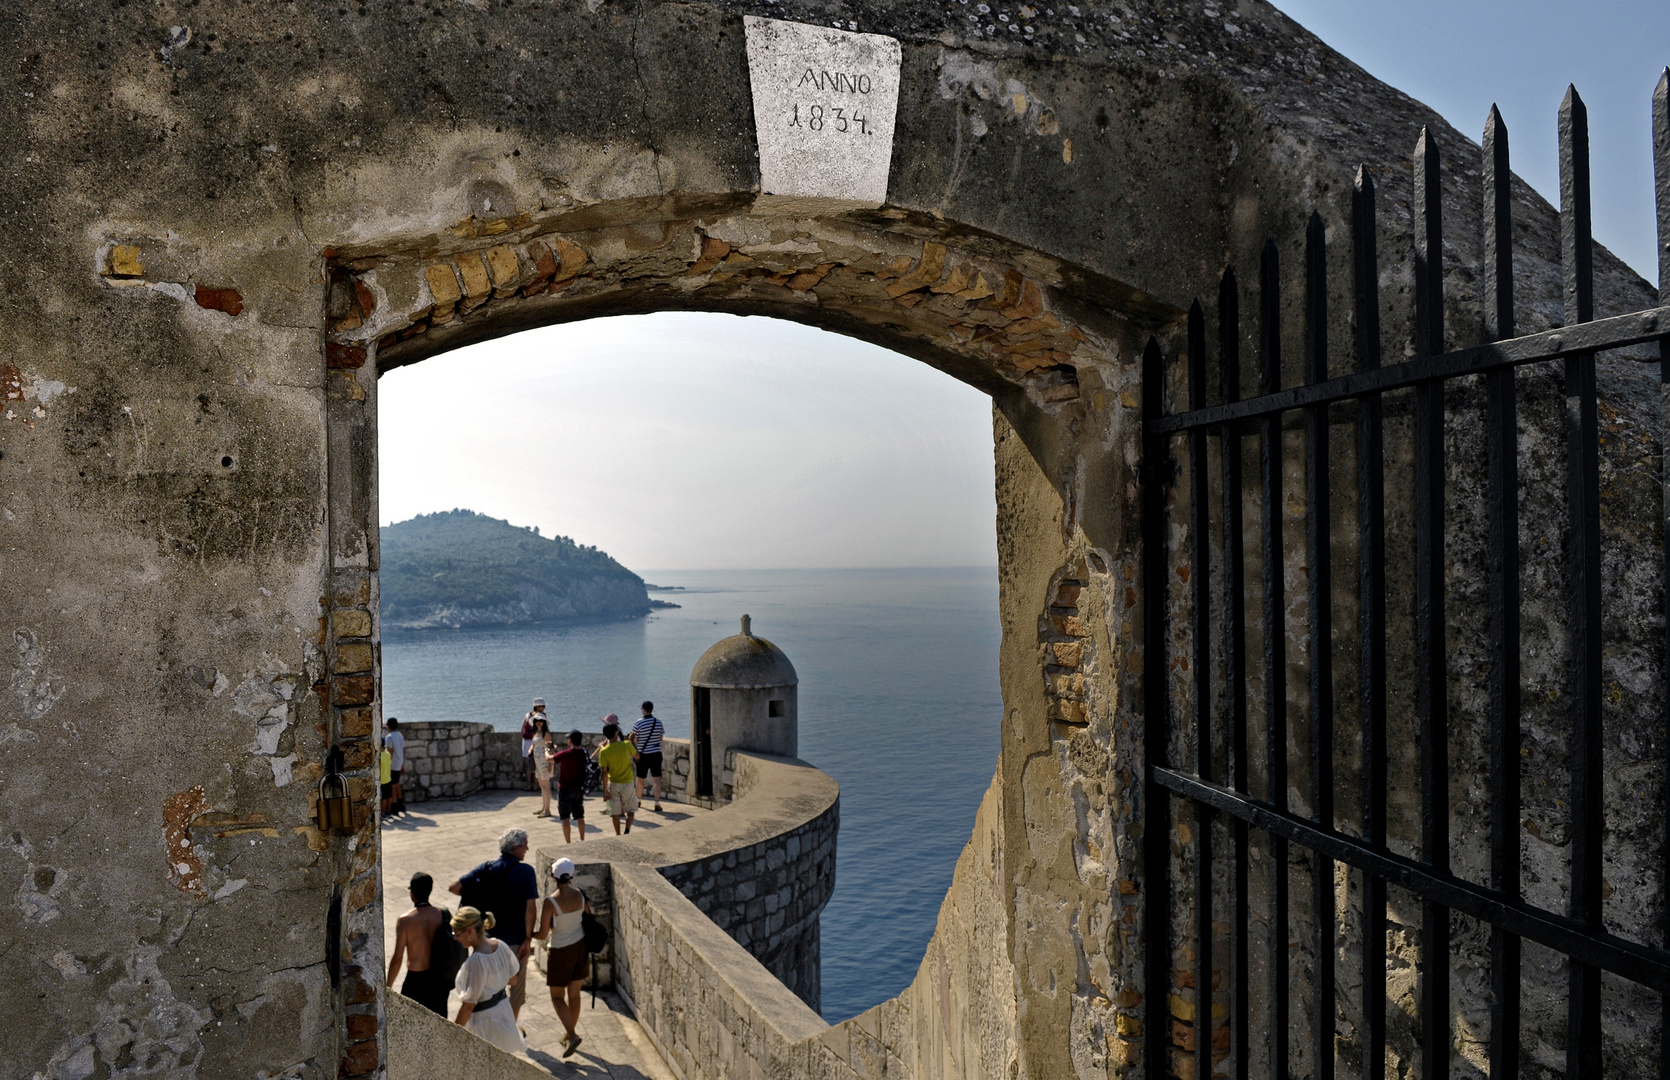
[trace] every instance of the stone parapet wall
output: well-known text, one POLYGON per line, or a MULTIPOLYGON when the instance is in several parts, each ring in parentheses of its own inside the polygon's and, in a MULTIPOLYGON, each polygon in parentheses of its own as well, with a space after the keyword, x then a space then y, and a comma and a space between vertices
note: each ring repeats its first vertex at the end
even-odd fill
POLYGON ((626 958, 616 983, 664 1060, 685 1080, 729 1080, 741 1077, 808 1077, 811 1047, 828 1027, 819 1015, 788 990, 750 954, 723 932, 662 876, 643 866, 616 866, 614 882, 617 947, 626 958))
MULTIPOLYGON (((496 731, 489 723, 442 721, 402 723, 400 729, 407 741, 405 770, 402 779, 403 792, 407 802, 421 802, 433 799, 463 797, 484 790, 515 790, 523 787, 523 764, 519 731, 496 731)), ((587 733, 585 744, 588 752, 602 741, 601 733, 587 733)))
POLYGON ((385 995, 387 1050, 387 1080, 435 1080, 464 1077, 474 1080, 547 1080, 551 1074, 526 1059, 504 1052, 481 1037, 401 995, 392 992, 385 995))
MULTIPOLYGON (((523 769, 519 731, 497 731, 488 723, 458 721, 402 722, 400 729, 407 739, 406 766, 401 785, 407 802, 418 802, 442 798, 460 798, 484 790, 515 790, 523 787, 523 769)), ((736 786, 737 749, 726 750, 721 763, 716 763, 716 798, 698 798, 692 793, 693 761, 690 739, 663 739, 663 799, 713 809, 726 804, 743 794, 736 786)), ((589 753, 602 743, 601 732, 586 732, 584 745, 589 753)))
POLYGON ((524 764, 521 752, 521 737, 518 731, 504 732, 492 731, 482 739, 481 766, 481 785, 482 789, 513 790, 523 787, 524 764))
MULTIPOLYGON (((821 1002, 821 947, 819 915, 834 889, 836 843, 839 824, 839 803, 831 803, 825 810, 793 829, 703 860, 661 868, 662 875, 802 999, 815 1006, 821 1002)), ((764 759, 741 753, 735 756, 739 776, 746 770, 751 780, 761 774, 764 759)), ((739 802, 747 790, 738 784, 739 802)))
MULTIPOLYGON (((611 864, 649 866, 657 871, 707 919, 777 978, 784 989, 815 1009, 821 1004, 821 940, 819 915, 833 890, 839 814, 838 786, 830 776, 797 760, 738 753, 735 764, 747 779, 741 789, 747 794, 710 813, 672 824, 629 842, 607 838, 587 842, 582 850, 572 845, 543 848, 534 855, 544 894, 552 890, 550 864, 562 854, 577 860, 577 883, 587 892, 600 919, 613 928, 613 904, 608 898, 611 864)), ((617 967, 612 953, 606 955, 598 978, 607 983, 636 961, 625 954, 617 967)))
POLYGON ((407 802, 420 802, 440 798, 458 798, 482 789, 483 743, 495 733, 489 724, 462 722, 402 722, 400 729, 406 740, 405 765, 402 776, 402 791, 407 802))

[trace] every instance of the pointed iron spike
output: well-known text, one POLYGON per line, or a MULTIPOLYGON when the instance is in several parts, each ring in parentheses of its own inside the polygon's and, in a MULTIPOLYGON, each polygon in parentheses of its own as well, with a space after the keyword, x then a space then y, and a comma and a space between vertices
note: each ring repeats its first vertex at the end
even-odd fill
POLYGON ((1358 169, 1352 197, 1352 241, 1353 287, 1356 321, 1357 370, 1369 370, 1380 367, 1381 349, 1380 314, 1378 283, 1377 227, 1375 187, 1366 165, 1358 169))
POLYGON ((1444 352, 1441 155, 1434 136, 1424 127, 1413 160, 1413 197, 1415 257, 1415 344, 1417 355, 1437 356, 1444 352))
POLYGON ((1484 295, 1483 312, 1487 337, 1492 341, 1514 337, 1512 244, 1511 181, 1508 129, 1493 105, 1482 142, 1484 187, 1483 216, 1485 236, 1483 291, 1484 295))
POLYGON ((1188 350, 1187 365, 1189 406, 1191 410, 1204 408, 1206 404, 1206 354, 1204 311, 1198 296, 1191 305, 1187 321, 1188 350))
POLYGON ((1227 403, 1240 399, 1240 353, 1239 298, 1238 282, 1233 266, 1225 267, 1220 283, 1218 304, 1220 364, 1220 389, 1223 401, 1227 403))
MULTIPOLYGON (((1667 66, 1658 82, 1653 99, 1654 154, 1658 221, 1660 304, 1670 304, 1670 66, 1667 66)), ((1666 354, 1670 354, 1670 343, 1662 346, 1666 354)), ((1665 376, 1670 379, 1670 369, 1665 376)))
POLYGON ((1306 228, 1305 327, 1305 380, 1312 383, 1325 381, 1327 377, 1327 289, 1326 226, 1318 211, 1313 211, 1306 228))
POLYGON ((1261 252, 1260 279, 1260 310, 1259 331, 1260 353, 1260 394, 1271 394, 1281 389, 1281 334, 1280 257, 1274 238, 1269 238, 1261 252))
POLYGON ((1565 291, 1564 321, 1569 325, 1593 320, 1593 254, 1590 169, 1590 145, 1586 106, 1573 85, 1560 106, 1558 123, 1561 203, 1562 262, 1565 291))

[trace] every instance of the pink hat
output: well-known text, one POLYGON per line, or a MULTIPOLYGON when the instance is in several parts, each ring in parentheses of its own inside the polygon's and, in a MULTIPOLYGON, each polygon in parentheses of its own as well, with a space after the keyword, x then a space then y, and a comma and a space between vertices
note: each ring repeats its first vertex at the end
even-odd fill
POLYGON ((616 724, 618 727, 619 721, 618 715, 612 712, 607 714, 602 718, 603 725, 616 724))

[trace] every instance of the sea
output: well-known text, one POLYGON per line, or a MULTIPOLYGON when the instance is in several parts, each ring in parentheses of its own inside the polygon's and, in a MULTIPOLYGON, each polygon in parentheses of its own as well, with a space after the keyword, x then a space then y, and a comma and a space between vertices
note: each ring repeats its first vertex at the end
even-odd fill
POLYGON ((635 719, 640 701, 652 700, 671 737, 689 737, 689 674, 698 657, 716 641, 739 632, 740 616, 751 615, 753 632, 783 648, 798 672, 800 756, 834 776, 842 788, 836 888, 821 917, 823 1016, 837 1023, 902 992, 916 975, 976 811, 996 769, 1002 709, 998 677, 999 624, 996 568, 645 571, 646 581, 673 588, 650 596, 678 604, 635 619, 489 630, 438 630, 390 635, 383 638, 384 714, 406 721, 468 720, 516 730, 533 697, 545 697, 554 730, 595 729, 606 712, 635 719))

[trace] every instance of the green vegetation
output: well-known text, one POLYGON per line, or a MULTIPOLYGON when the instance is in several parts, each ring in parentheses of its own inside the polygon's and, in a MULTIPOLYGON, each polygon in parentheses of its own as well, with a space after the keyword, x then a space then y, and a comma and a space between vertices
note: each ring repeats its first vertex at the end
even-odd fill
POLYGON ((642 614, 650 608, 643 580, 594 546, 579 545, 568 537, 542 537, 536 528, 523 528, 467 510, 452 510, 413 518, 381 529, 381 607, 386 628, 512 624, 642 614))

